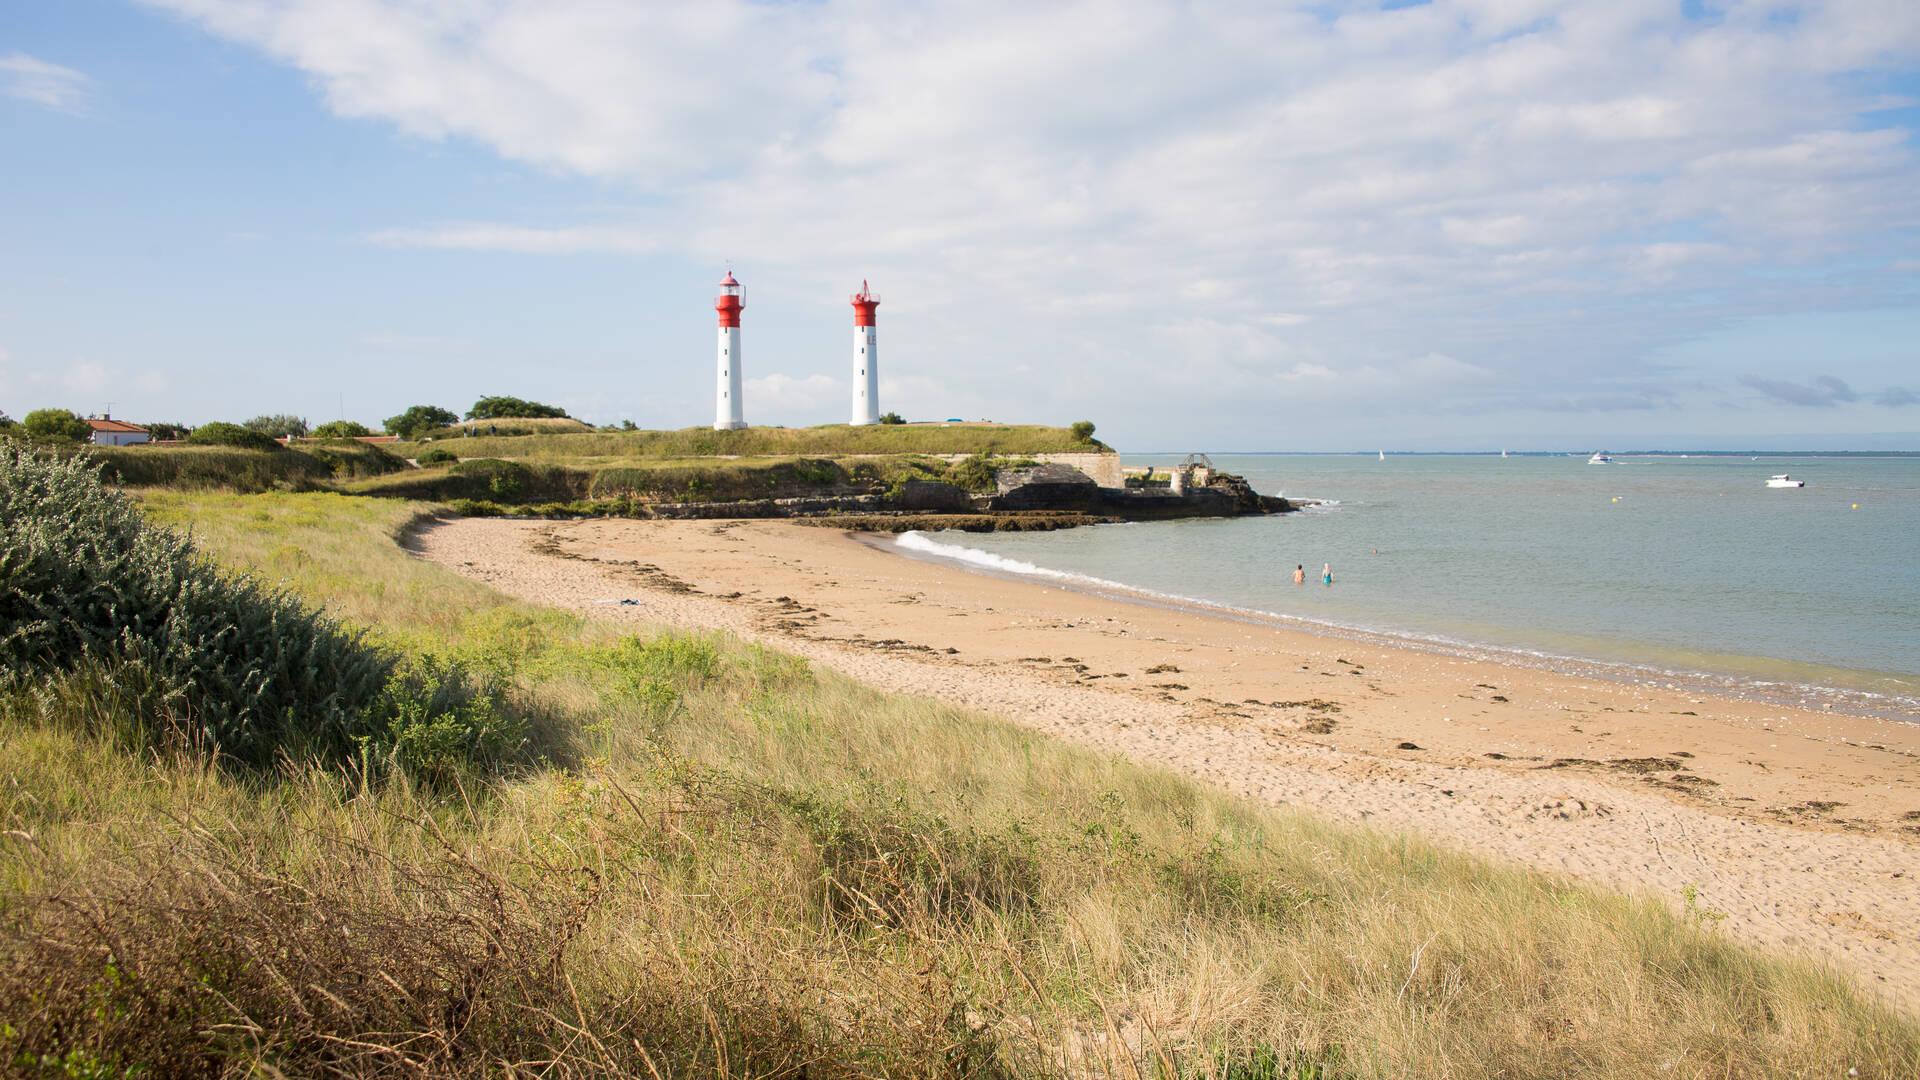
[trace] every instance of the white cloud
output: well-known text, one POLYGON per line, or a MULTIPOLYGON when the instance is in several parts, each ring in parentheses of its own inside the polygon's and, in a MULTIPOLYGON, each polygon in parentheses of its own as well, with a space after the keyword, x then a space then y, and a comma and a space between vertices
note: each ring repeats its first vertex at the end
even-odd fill
POLYGON ((797 379, 784 374, 776 373, 761 377, 750 377, 745 380, 744 406, 755 416, 766 418, 760 422, 779 422, 779 418, 795 413, 813 412, 832 402, 844 398, 850 400, 850 387, 844 381, 821 374, 813 374, 797 379))
POLYGON ((105 368, 97 363, 81 360, 77 360, 55 377, 55 384, 61 389, 70 393, 93 394, 107 388, 111 381, 105 368))
POLYGON ((0 59, 0 95, 30 102, 60 111, 72 111, 85 100, 91 80, 79 71, 33 57, 17 51, 0 59))
MULTIPOLYGON (((939 401, 988 390, 1018 364, 1088 373, 1034 396, 1036 404, 1126 402, 1135 380, 1179 366, 1195 377, 1162 384, 1166 406, 1223 395, 1250 412, 1310 385, 1363 402, 1420 385, 1468 404, 1664 401, 1653 388, 1602 385, 1594 372, 1632 371, 1635 357, 1757 311, 1910 302, 1898 275, 1836 274, 1830 288, 1805 287, 1832 266, 1912 258, 1920 204, 1911 136, 1866 122, 1889 95, 1864 73, 1905 70, 1920 60, 1920 3, 1874 0, 1781 12, 1775 3, 1729 3, 1694 21, 1668 0, 1448 0, 1383 12, 1376 4, 1197 6, 1153 1, 985 2, 634 5, 608 0, 149 0, 308 72, 338 114, 381 118, 414 137, 471 139, 511 159, 637 188, 650 208, 616 221, 398 222, 368 238, 384 246, 535 253, 738 254, 806 289, 867 274, 917 298, 930 363, 965 371, 939 401), (1542 397, 1553 379, 1575 389, 1542 397)), ((809 400, 826 392, 790 379, 755 392, 809 400)))
POLYGON ((1310 379, 1317 380, 1330 380, 1336 377, 1335 372, 1330 368, 1322 364, 1298 362, 1286 370, 1276 373, 1276 377, 1282 381, 1293 382, 1310 379))

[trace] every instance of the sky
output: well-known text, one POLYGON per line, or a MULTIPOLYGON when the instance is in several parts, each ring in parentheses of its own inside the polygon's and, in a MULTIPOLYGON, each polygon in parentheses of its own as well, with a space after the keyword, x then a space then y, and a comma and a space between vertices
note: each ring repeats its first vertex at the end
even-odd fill
POLYGON ((853 362, 851 295, 867 280, 879 295, 880 407, 911 418, 1095 424, 1111 445, 1141 451, 1920 447, 1920 3, 1517 0, 1398 2, 616 2, 612 0, 0 0, 0 412, 55 406, 138 421, 200 422, 281 413, 370 424, 424 402, 461 410, 501 393, 557 404, 592 422, 676 428, 712 422, 716 283, 729 266, 745 286, 742 357, 747 421, 791 426, 846 422, 853 362))

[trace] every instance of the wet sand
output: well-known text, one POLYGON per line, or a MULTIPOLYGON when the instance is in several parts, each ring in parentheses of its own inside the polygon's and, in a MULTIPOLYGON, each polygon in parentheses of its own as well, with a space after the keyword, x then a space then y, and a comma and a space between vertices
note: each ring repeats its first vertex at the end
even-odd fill
POLYGON ((431 526, 413 541, 421 555, 520 598, 618 620, 720 630, 781 647, 889 691, 921 694, 988 712, 1087 745, 1176 769, 1248 796, 1349 821, 1417 831, 1447 844, 1679 903, 1691 884, 1702 908, 1727 913, 1726 933, 1821 958, 1912 1009, 1920 997, 1920 726, 1555 672, 1262 625, 1191 611, 1141 605, 904 558, 836 531, 774 521, 517 521, 468 519, 431 526))

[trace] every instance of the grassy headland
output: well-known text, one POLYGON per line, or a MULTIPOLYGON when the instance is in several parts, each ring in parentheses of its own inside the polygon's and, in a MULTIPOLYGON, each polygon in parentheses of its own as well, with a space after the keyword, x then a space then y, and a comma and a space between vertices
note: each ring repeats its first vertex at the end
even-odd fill
POLYGON ((145 497, 154 519, 186 526, 226 563, 262 574, 405 655, 437 654, 494 673, 517 714, 542 719, 531 759, 427 786, 402 769, 360 779, 297 760, 269 773, 214 768, 184 747, 127 751, 115 696, 76 675, 0 694, 0 943, 0 1056, 15 1070, 71 1075, 347 1074, 697 1076, 1200 1076, 1221 1078, 1460 1076, 1908 1076, 1920 1067, 1920 1027, 1829 974, 1733 945, 1702 912, 1682 913, 1386 835, 1249 803, 1152 767, 1087 752, 977 714, 867 688, 788 656, 721 637, 621 630, 576 615, 518 603, 408 556, 396 542, 423 508, 327 494, 174 494, 145 497))
POLYGON ((465 438, 458 427, 429 433, 463 457, 504 457, 543 461, 574 461, 623 458, 679 459, 722 456, 757 457, 832 457, 867 454, 1004 455, 1109 451, 1103 444, 1078 439, 1070 429, 1035 425, 939 424, 857 426, 833 425, 805 428, 751 427, 727 432, 698 427, 671 431, 602 432, 465 438))
POLYGON ((352 440, 300 441, 286 447, 186 446, 81 447, 62 452, 89 454, 109 482, 132 488, 239 492, 338 490, 357 495, 531 508, 558 513, 621 513, 612 503, 725 501, 895 491, 908 479, 940 480, 973 491, 992 490, 994 469, 1009 463, 1030 463, 1025 455, 1054 452, 1110 452, 1104 445, 1080 439, 1068 428, 984 425, 899 425, 661 431, 593 432, 573 419, 499 420, 501 435, 466 438, 444 428, 445 438, 377 446, 352 440))

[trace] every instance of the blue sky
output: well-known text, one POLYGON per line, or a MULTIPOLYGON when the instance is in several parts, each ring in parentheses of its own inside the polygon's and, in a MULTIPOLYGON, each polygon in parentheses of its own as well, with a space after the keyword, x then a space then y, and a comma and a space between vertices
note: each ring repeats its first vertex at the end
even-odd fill
POLYGON ((456 407, 499 392, 552 401, 589 420, 679 428, 711 419, 713 286, 729 258, 747 289, 744 351, 749 422, 798 425, 846 418, 853 292, 867 278, 881 294, 882 409, 1035 423, 1093 419, 1117 446, 1147 449, 1451 449, 1727 446, 1920 447, 1920 4, 1899 0, 1823 4, 1470 0, 1424 4, 637 4, 602 0, 64 0, 0 4, 0 408, 15 417, 43 405, 186 423, 280 411, 375 423, 415 402, 456 407))

